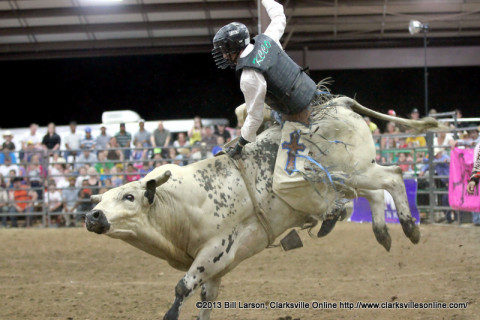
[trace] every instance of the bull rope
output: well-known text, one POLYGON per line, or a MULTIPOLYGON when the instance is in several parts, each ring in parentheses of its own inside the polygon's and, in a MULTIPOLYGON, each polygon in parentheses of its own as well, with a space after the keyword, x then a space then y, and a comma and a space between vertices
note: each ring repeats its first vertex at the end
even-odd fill
POLYGON ((260 206, 256 198, 252 187, 247 178, 246 173, 245 167, 243 162, 241 159, 235 160, 231 159, 236 163, 238 167, 245 184, 252 203, 254 207, 255 214, 266 233, 268 238, 268 243, 267 248, 272 246, 275 239, 274 233, 270 223, 264 211, 260 206))

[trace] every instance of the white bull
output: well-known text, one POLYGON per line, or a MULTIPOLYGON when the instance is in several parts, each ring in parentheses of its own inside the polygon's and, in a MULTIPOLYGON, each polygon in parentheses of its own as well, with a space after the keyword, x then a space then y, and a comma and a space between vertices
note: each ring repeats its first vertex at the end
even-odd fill
MULTIPOLYGON (((225 155, 201 161, 184 167, 165 165, 148 174, 142 181, 132 182, 111 190, 95 199, 98 203, 93 210, 86 215, 87 230, 122 240, 148 253, 165 260, 173 267, 186 273, 176 286, 174 303, 163 319, 178 319, 181 305, 200 286, 202 301, 216 301, 221 278, 241 262, 265 249, 270 242, 266 229, 254 212, 257 204, 265 213, 270 225, 273 236, 277 237, 290 228, 301 226, 313 216, 321 220, 322 214, 304 215, 294 211, 272 192, 272 176, 280 138, 280 126, 273 126, 258 136, 257 141, 246 146, 242 156, 246 176, 245 180, 232 160, 225 155), (245 183, 252 184, 254 192, 253 200, 245 183)), ((385 167, 375 163, 375 148, 371 134, 364 120, 349 108, 374 117, 394 121, 420 129, 437 125, 434 121, 414 121, 386 116, 360 106, 356 101, 345 97, 335 99, 321 109, 328 117, 318 121, 320 134, 345 142, 344 154, 329 154, 329 161, 345 161, 345 157, 355 157, 348 161, 356 173, 345 180, 345 196, 351 198, 362 196, 369 200, 373 214, 373 228, 377 239, 388 251, 391 242, 384 219, 383 189, 387 190, 393 197, 404 232, 413 243, 418 243, 420 236, 419 230, 410 214, 401 170, 396 166, 385 167)), ((204 320, 210 318, 211 309, 202 309, 198 319, 204 320)), ((323 214, 327 206, 317 211, 323 214)))

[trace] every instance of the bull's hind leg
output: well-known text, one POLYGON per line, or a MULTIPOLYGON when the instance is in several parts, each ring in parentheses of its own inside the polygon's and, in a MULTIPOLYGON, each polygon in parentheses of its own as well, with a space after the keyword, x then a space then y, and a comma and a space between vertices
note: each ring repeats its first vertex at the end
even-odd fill
POLYGON ((368 200, 372 213, 372 225, 373 231, 377 241, 388 251, 390 250, 391 246, 391 240, 385 220, 384 201, 384 190, 359 190, 359 196, 364 197, 368 200))
POLYGON ((405 235, 415 244, 419 242, 420 238, 420 232, 418 227, 415 223, 415 219, 411 215, 409 207, 403 178, 401 169, 397 166, 380 166, 376 164, 373 164, 362 174, 354 182, 349 180, 349 185, 354 186, 359 189, 375 190, 384 189, 390 193, 394 200, 400 222, 405 235))

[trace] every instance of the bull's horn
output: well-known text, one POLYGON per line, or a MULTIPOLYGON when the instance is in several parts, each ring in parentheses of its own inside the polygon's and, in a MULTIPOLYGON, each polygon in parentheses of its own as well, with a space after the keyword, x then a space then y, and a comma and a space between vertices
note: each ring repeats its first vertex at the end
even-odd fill
POLYGON ((167 182, 171 175, 171 172, 168 170, 164 172, 163 175, 159 176, 160 177, 155 178, 156 187, 158 187, 166 182, 167 182))
POLYGON ((102 199, 102 195, 100 194, 96 195, 92 195, 90 198, 92 203, 99 203, 102 199))

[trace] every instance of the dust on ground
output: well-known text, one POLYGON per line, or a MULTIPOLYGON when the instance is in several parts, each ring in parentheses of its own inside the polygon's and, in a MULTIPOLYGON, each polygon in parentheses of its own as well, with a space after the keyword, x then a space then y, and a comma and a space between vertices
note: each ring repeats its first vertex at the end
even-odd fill
MULTIPOLYGON (((338 224, 331 234, 321 239, 311 239, 305 231, 301 232, 304 248, 284 252, 279 248, 268 249, 244 262, 223 278, 219 298, 222 308, 213 311, 212 319, 328 319, 476 319, 480 313, 480 228, 471 225, 461 226, 420 225, 422 236, 419 245, 413 245, 403 234, 399 225, 388 225, 393 240, 391 252, 387 252, 376 242, 370 225, 345 222, 338 224), (467 309, 352 309, 340 308, 340 302, 354 303, 361 302, 388 303, 393 307, 410 301, 418 303, 468 303, 467 309), (273 309, 268 307, 270 302, 309 303, 309 308, 291 309, 273 309), (239 302, 266 304, 267 309, 238 309, 239 302), (237 308, 224 309, 225 302, 237 301, 237 308), (313 308, 315 301, 318 307, 327 305, 331 308, 313 308)), ((2 249, 0 256, 0 319, 161 319, 173 301, 175 285, 184 274, 173 269, 165 262, 149 255, 121 241, 91 233, 82 228, 63 229, 0 229, 0 241, 2 249)), ((182 307, 180 319, 193 319, 198 313, 195 303, 200 299, 197 291, 182 307)))

